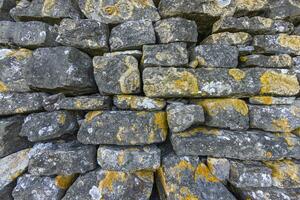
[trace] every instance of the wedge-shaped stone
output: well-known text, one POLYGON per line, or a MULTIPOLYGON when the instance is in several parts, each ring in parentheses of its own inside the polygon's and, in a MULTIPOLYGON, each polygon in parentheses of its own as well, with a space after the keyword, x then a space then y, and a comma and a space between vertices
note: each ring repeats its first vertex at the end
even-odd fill
POLYGON ((294 103, 296 97, 282 97, 264 96, 253 96, 255 97, 250 97, 249 100, 250 104, 263 105, 289 105, 294 103))
POLYGON ((24 118, 23 116, 11 116, 13 117, 3 118, 0 121, 0 147, 1 145, 0 154, 0 158, 8 155, 17 151, 21 150, 30 146, 30 144, 26 139, 26 138, 18 136, 21 129, 24 118))
POLYGON ((178 17, 173 17, 175 18, 169 18, 156 22, 154 26, 158 41, 160 43, 182 42, 192 43, 196 43, 198 38, 198 34, 197 27, 196 23, 193 21, 178 17))
POLYGON ((25 49, 20 49, 16 50, 10 49, 0 49, 0 92, 26 92, 30 91, 30 89, 25 79, 26 64, 27 64, 32 55, 32 51, 25 49))
POLYGON ((258 162, 231 162, 230 175, 229 182, 236 187, 240 188, 259 187, 271 187, 272 185, 272 170, 263 165, 262 163, 258 162))
POLYGON ((221 181, 224 183, 226 183, 229 178, 230 170, 230 164, 229 160, 228 160, 224 158, 214 158, 211 157, 207 158, 207 165, 211 173, 221 181))
POLYGON ((44 110, 42 104, 43 100, 47 95, 46 93, 0 93, 0 116, 18 114, 22 114, 35 112, 44 110))
POLYGON ((53 112, 44 112, 31 114, 26 117, 22 126, 21 132, 18 134, 21 136, 27 136, 28 140, 33 142, 47 140, 57 138, 67 134, 74 134, 79 127, 77 121, 77 115, 69 111, 55 111, 53 112))
POLYGON ((214 44, 233 45, 250 45, 252 41, 252 38, 250 34, 243 32, 238 32, 234 33, 228 32, 223 32, 221 33, 215 33, 210 35, 202 41, 202 44, 214 44))
POLYGON ((240 66, 243 67, 253 67, 272 68, 290 68, 294 65, 293 58, 290 56, 286 54, 281 54, 279 55, 268 56, 262 55, 253 55, 241 56, 240 59, 240 66))
POLYGON ((233 131, 207 128, 203 127, 199 127, 191 130, 179 133, 173 133, 171 137, 171 141, 176 154, 181 155, 194 155, 218 157, 223 158, 223 157, 244 160, 274 160, 283 158, 289 154, 290 152, 288 143, 284 137, 276 136, 270 133, 259 131, 233 131))
POLYGON ((185 66, 188 64, 189 60, 187 47, 186 43, 172 43, 170 44, 146 45, 143 46, 143 54, 142 65, 145 67, 158 67, 162 66, 169 67, 174 67, 185 66))
POLYGON ((224 200, 235 200, 235 198, 217 178, 211 174, 207 166, 202 162, 200 162, 198 156, 177 156, 173 153, 169 153, 162 158, 162 166, 158 169, 157 174, 156 181, 161 199, 173 200, 190 199, 200 199, 213 200, 217 199, 224 200))
POLYGON ((204 113, 204 111, 202 107, 198 105, 186 105, 178 103, 179 104, 172 104, 167 107, 167 115, 168 123, 169 127, 172 132, 178 132, 186 130, 192 127, 193 126, 202 124, 205 120, 204 113))
POLYGON ((63 45, 68 46, 72 46, 80 49, 94 55, 98 55, 109 50, 108 42, 109 38, 109 30, 108 25, 98 22, 94 20, 84 19, 80 20, 68 19, 63 19, 60 24, 58 31, 58 35, 56 41, 63 45))
POLYGON ((257 52, 271 54, 285 54, 296 55, 300 55, 300 36, 296 35, 279 34, 277 35, 260 35, 254 36, 253 43, 253 47, 254 45, 257 51, 257 52))
POLYGON ((115 0, 110 1, 100 0, 79 0, 79 5, 82 12, 84 13, 86 17, 108 24, 116 24, 128 21, 143 19, 145 20, 156 21, 160 19, 160 16, 152 0, 142 1, 115 0))
POLYGON ((232 130, 247 130, 249 127, 249 114, 248 107, 245 101, 238 99, 231 98, 229 99, 213 99, 195 100, 194 102, 202 106, 205 112, 205 125, 214 127, 227 128, 231 129, 232 130))
POLYGON ((258 105, 249 105, 249 109, 250 111, 249 115, 250 119, 250 127, 253 128, 261 129, 266 131, 277 132, 290 132, 297 129, 298 128, 300 128, 300 106, 296 104, 291 104, 293 105, 274 105, 270 106, 258 105))
POLYGON ((16 6, 16 4, 15 0, 0 0, 0 21, 11 21, 12 19, 9 13, 10 9, 11 9, 16 6))
POLYGON ((147 171, 142 171, 131 173, 114 171, 110 171, 99 169, 80 176, 73 184, 66 193, 62 200, 83 200, 108 199, 115 200, 119 199, 126 200, 146 200, 150 198, 154 180, 153 179, 153 172, 147 171))
POLYGON ((29 48, 33 48, 49 46, 55 46, 58 44, 54 41, 57 35, 55 28, 45 23, 37 21, 23 22, 0 21, 0 25, 1 29, 0 34, 0 45, 11 46, 16 46, 29 48))
POLYGON ((70 18, 77 19, 81 17, 82 16, 80 12, 79 8, 77 8, 76 3, 74 0, 34 0, 30 1, 20 1, 15 8, 11 9, 10 12, 11 16, 17 21, 29 21, 33 19, 36 20, 42 21, 53 24, 54 23, 59 23, 62 18, 70 18))
POLYGON ((300 6, 298 1, 284 0, 273 0, 275 1, 270 1, 269 5, 270 11, 268 14, 269 17, 275 19, 282 19, 294 22, 294 23, 298 23, 300 20, 300 6))
POLYGON ((199 45, 194 48, 192 52, 191 59, 192 64, 191 62, 192 67, 210 67, 233 68, 237 67, 238 63, 238 59, 239 51, 237 47, 226 45, 199 45))
POLYGON ((72 47, 56 47, 52 48, 41 48, 37 49, 33 52, 33 56, 31 60, 28 65, 28 69, 26 75, 26 79, 31 88, 38 90, 50 92, 61 92, 67 94, 79 94, 92 93, 96 91, 96 85, 94 80, 93 75, 92 61, 88 55, 72 47))
POLYGON ((93 58, 94 74, 95 79, 99 90, 101 94, 132 94, 139 93, 141 88, 140 74, 138 66, 138 62, 136 58, 132 56, 126 55, 118 55, 114 56, 101 56, 93 58))
POLYGON ((81 126, 76 139, 85 144, 105 144, 128 145, 139 145, 155 143, 159 143, 165 141, 168 131, 167 121, 165 112, 161 112, 125 111, 94 111, 87 114, 85 119, 81 126))
POLYGON ((111 50, 113 51, 120 50, 141 49, 142 45, 149 44, 155 44, 156 40, 154 29, 151 21, 145 20, 141 20, 137 21, 131 21, 125 22, 117 26, 116 26, 111 30, 109 42, 111 50))
POLYGON ((155 98, 151 98, 142 96, 128 95, 116 95, 115 97, 114 95, 113 102, 114 104, 117 108, 125 110, 135 110, 142 111, 140 110, 155 111, 162 110, 164 109, 166 105, 166 101, 163 99, 155 98))
POLYGON ((153 171, 157 169, 160 165, 160 154, 161 152, 159 148, 154 145, 148 146, 129 147, 111 146, 107 146, 102 145, 98 148, 97 159, 98 163, 102 169, 106 170, 121 171, 130 172, 142 170, 149 170, 153 171))
POLYGON ((88 171, 92 170, 96 168, 96 147, 89 145, 83 145, 76 141, 72 141, 67 143, 38 143, 31 149, 30 154, 29 165, 28 170, 30 174, 37 175, 53 175, 57 174, 68 175, 78 173, 84 173, 88 171))
POLYGON ((292 23, 283 21, 281 20, 275 20, 268 18, 257 16, 255 17, 250 17, 252 18, 246 17, 237 18, 235 17, 226 17, 222 18, 216 22, 213 26, 213 28, 212 32, 216 33, 217 32, 246 32, 252 34, 267 34, 286 33, 290 33, 292 32, 294 27, 292 23))

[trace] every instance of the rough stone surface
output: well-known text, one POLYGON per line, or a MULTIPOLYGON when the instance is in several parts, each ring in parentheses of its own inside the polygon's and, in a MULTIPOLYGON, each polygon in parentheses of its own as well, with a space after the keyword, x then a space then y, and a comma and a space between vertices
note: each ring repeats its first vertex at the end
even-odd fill
POLYGON ((8 21, 12 20, 10 15, 9 14, 10 9, 12 9, 16 4, 15 0, 0 0, 0 21, 8 21))
POLYGON ((275 1, 270 1, 270 12, 268 13, 269 17, 276 19, 284 19, 296 23, 300 21, 300 13, 299 15, 300 10, 300 6, 298 1, 284 0, 273 0, 275 1))
POLYGON ((253 55, 241 56, 240 59, 240 66, 243 67, 253 67, 272 68, 291 68, 294 64, 293 58, 290 56, 286 54, 283 54, 279 55, 274 55, 270 56, 260 55, 253 55))
POLYGON ((295 97, 282 97, 264 96, 253 96, 255 97, 250 97, 249 100, 250 104, 263 105, 289 105, 294 103, 295 101, 295 97))
POLYGON ((224 32, 220 33, 215 33, 209 36, 202 41, 202 44, 214 44, 233 45, 247 45, 251 44, 252 40, 252 38, 250 34, 243 32, 238 32, 234 33, 228 32, 224 32))
POLYGON ((127 50, 123 51, 118 51, 106 53, 102 54, 105 56, 110 56, 125 55, 129 55, 134 57, 139 60, 141 59, 142 55, 143 54, 141 50, 127 50))
POLYGON ((78 133, 77 138, 81 142, 87 144, 105 144, 128 145, 138 145, 155 143, 159 143, 165 141, 167 134, 168 130, 167 121, 167 117, 165 112, 122 111, 96 111, 94 112, 89 112, 86 116, 85 120, 82 124, 78 133))
POLYGON ((222 158, 213 158, 209 157, 208 159, 207 157, 207 165, 209 169, 212 174, 213 175, 221 181, 225 183, 229 179, 230 169, 230 164, 229 160, 222 158))

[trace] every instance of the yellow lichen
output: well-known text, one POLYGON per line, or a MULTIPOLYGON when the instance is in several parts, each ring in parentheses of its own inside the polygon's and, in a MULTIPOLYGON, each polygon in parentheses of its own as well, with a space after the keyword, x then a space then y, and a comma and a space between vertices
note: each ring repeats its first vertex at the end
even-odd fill
POLYGON ((296 51, 300 51, 300 36, 294 35, 280 34, 278 38, 278 42, 281 46, 292 49, 292 50, 296 51))
POLYGON ((200 133, 214 135, 219 135, 220 133, 220 131, 218 129, 214 128, 198 127, 196 128, 190 129, 190 130, 178 133, 180 136, 181 137, 191 137, 196 135, 200 133))
POLYGON ((76 106, 74 107, 80 109, 82 106, 82 102, 80 100, 76 100, 74 104, 76 106))
POLYGON ((124 182, 127 178, 127 174, 125 172, 111 171, 107 171, 105 172, 105 176, 99 183, 99 187, 100 191, 107 189, 111 192, 113 191, 113 187, 115 182, 124 182))
POLYGON ((8 88, 4 82, 0 81, 0 92, 7 92, 8 90, 8 88))
POLYGON ((273 97, 269 96, 255 96, 257 97, 252 97, 252 99, 256 102, 263 103, 261 104, 267 105, 271 105, 273 102, 273 97))
POLYGON ((93 118, 94 118, 99 115, 102 114, 102 111, 90 111, 92 112, 88 112, 85 117, 85 121, 87 122, 91 122, 93 118))
POLYGON ((229 72, 229 75, 233 77, 236 81, 240 81, 245 78, 246 74, 245 72, 239 69, 229 69, 228 74, 229 72))
POLYGON ((104 7, 104 12, 109 15, 117 15, 119 12, 120 14, 119 7, 116 3, 116 5, 108 6, 104 7))
POLYGON ((170 188, 166 181, 165 172, 164 174, 164 169, 163 167, 159 167, 156 172, 156 176, 159 182, 162 187, 162 190, 163 188, 165 194, 167 195, 165 196, 169 196, 170 193, 173 192, 171 186, 170 188))
POLYGON ((44 0, 42 11, 42 13, 44 16, 48 16, 52 14, 51 13, 56 3, 56 0, 44 0))
POLYGON ((187 93, 193 95, 194 95, 198 94, 199 90, 197 78, 191 73, 186 71, 182 72, 179 72, 178 74, 178 78, 169 83, 170 89, 175 92, 182 93, 187 93))
POLYGON ((24 107, 20 107, 16 109, 15 108, 15 113, 23 113, 27 112, 28 109, 24 107))
POLYGON ((135 175, 146 182, 153 182, 153 177, 154 179, 153 174, 153 172, 144 170, 139 171, 135 172, 135 175))
POLYGON ((127 56, 124 61, 125 65, 127 66, 127 70, 121 76, 118 80, 121 92, 125 94, 129 94, 137 91, 138 89, 139 91, 140 83, 140 76, 138 68, 136 64, 137 64, 135 60, 131 60, 134 58, 127 56))
POLYGON ((161 137, 164 139, 166 139, 168 133, 168 129, 167 118, 166 112, 156 112, 154 115, 154 123, 158 129, 162 131, 162 133, 161 137))
POLYGON ((58 117, 58 123, 63 125, 65 123, 66 119, 66 115, 64 114, 59 114, 58 117))
POLYGON ((12 57, 18 60, 22 60, 26 58, 30 58, 28 57, 32 56, 32 51, 27 49, 25 49, 21 48, 23 49, 13 50, 11 51, 5 56, 12 57))
POLYGON ((277 131, 284 132, 288 132, 292 131, 291 126, 290 128, 289 120, 284 118, 282 119, 273 119, 272 121, 272 125, 273 129, 275 129, 277 131))
POLYGON ((240 59, 241 62, 247 62, 248 61, 248 57, 246 56, 241 56, 240 59))
POLYGON ((55 185, 62 189, 67 189, 69 188, 76 178, 77 177, 76 174, 71 174, 73 175, 59 175, 55 177, 55 185))
POLYGON ((272 152, 268 151, 265 153, 265 156, 268 158, 272 158, 273 154, 272 152))
POLYGON ((210 182, 220 182, 219 179, 212 175, 208 168, 207 167, 204 163, 200 163, 197 167, 195 171, 195 181, 198 178, 204 179, 205 181, 210 182))
POLYGON ((191 193, 191 192, 188 187, 187 187, 183 186, 185 187, 180 188, 180 195, 179 200, 199 200, 197 196, 191 193))

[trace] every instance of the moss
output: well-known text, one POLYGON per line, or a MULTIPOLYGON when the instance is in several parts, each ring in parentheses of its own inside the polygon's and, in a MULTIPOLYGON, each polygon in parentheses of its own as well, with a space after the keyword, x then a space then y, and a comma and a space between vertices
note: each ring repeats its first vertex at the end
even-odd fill
POLYGON ((75 180, 77 176, 76 174, 71 174, 73 175, 59 175, 55 177, 55 185, 60 188, 63 189, 68 189, 72 184, 75 180))
POLYGON ((265 156, 268 158, 272 158, 273 154, 272 152, 268 151, 265 153, 265 156))
POLYGON ((203 163, 200 163, 197 167, 195 171, 195 182, 197 178, 203 179, 207 182, 211 182, 215 183, 216 182, 220 182, 219 179, 212 175, 210 171, 207 166, 203 163))
POLYGON ((283 119, 273 119, 272 122, 272 127, 277 131, 284 132, 288 132, 292 131, 291 126, 290 128, 289 120, 285 118, 281 118, 283 119))
POLYGON ((8 88, 4 82, 0 81, 0 92, 7 92, 8 90, 8 88))
POLYGON ((94 118, 99 115, 102 114, 102 111, 90 111, 92 112, 88 112, 85 117, 85 121, 87 122, 91 122, 93 119, 94 118))
POLYGON ((116 5, 108 6, 104 7, 104 12, 108 15, 118 15, 120 12, 119 7, 116 3, 116 5))
POLYGON ((125 172, 111 171, 106 171, 104 177, 99 183, 99 187, 100 191, 107 189, 111 192, 112 192, 114 188, 113 187, 116 182, 124 182, 127 178, 127 174, 125 172))
POLYGON ((236 81, 240 81, 245 78, 246 74, 245 72, 239 69, 229 69, 228 74, 229 72, 229 75, 233 77, 236 81))
POLYGON ((284 47, 289 48, 295 51, 300 51, 300 36, 294 35, 280 34, 277 41, 278 41, 279 44, 284 47))

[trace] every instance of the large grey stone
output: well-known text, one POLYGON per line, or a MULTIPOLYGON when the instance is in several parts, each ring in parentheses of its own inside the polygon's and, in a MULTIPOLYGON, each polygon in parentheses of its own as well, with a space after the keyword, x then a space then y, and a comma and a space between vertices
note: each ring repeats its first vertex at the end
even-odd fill
POLYGON ((241 56, 240 59, 240 67, 252 67, 279 68, 290 68, 293 66, 294 62, 293 63, 293 58, 287 54, 283 54, 268 56, 256 54, 257 55, 253 54, 251 55, 241 56))
POLYGON ((277 19, 282 19, 293 22, 297 24, 300 20, 300 6, 298 1, 292 0, 273 0, 269 2, 269 11, 267 14, 270 18, 277 19))

